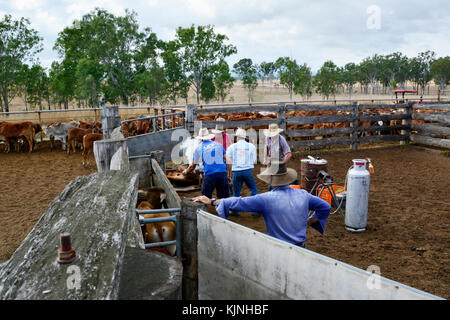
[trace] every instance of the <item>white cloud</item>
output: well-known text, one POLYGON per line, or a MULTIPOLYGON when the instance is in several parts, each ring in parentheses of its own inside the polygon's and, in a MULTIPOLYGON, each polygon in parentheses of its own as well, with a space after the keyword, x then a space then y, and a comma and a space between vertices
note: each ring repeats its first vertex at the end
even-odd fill
POLYGON ((176 27, 183 26, 211 24, 215 26, 215 31, 227 35, 230 43, 237 47, 239 53, 227 59, 231 64, 242 58, 251 58, 254 62, 273 61, 282 56, 291 56, 301 63, 307 63, 315 71, 327 60, 331 60, 340 66, 350 61, 359 62, 364 58, 375 53, 384 54, 400 51, 409 56, 413 56, 424 50, 435 50, 438 56, 450 55, 450 20, 448 16, 450 4, 447 0, 430 0, 412 4, 406 0, 393 1, 387 0, 367 0, 355 1, 335 0, 331 1, 295 0, 165 0, 65 0, 61 1, 53 0, 0 0, 0 14, 9 13, 16 18, 27 17, 45 40, 44 49, 40 56, 42 63, 48 63, 57 57, 52 47, 60 31, 97 7, 103 8, 116 15, 123 15, 126 8, 136 11, 141 28, 150 27, 160 39, 167 41, 174 38, 176 27), (377 5, 381 11, 381 28, 377 30, 367 30, 367 8, 371 5, 377 5))
POLYGON ((12 1, 11 2, 11 6, 14 8, 18 10, 33 10, 44 6, 47 4, 47 0, 14 0, 12 1))

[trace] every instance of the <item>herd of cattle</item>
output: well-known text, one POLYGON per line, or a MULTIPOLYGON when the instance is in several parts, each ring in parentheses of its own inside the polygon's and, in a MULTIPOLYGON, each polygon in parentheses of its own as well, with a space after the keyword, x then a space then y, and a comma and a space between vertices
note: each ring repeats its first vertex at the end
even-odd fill
MULTIPOLYGON (((227 121, 265 120, 266 119, 276 119, 278 115, 274 112, 240 112, 238 113, 226 114, 220 113, 200 114, 196 117, 198 121, 213 121, 221 117, 227 121)), ((374 130, 374 134, 400 134, 400 130, 388 128, 402 124, 402 120, 377 120, 373 121, 358 122, 358 126, 363 127, 373 126, 380 127, 380 130, 374 130)), ((344 122, 313 123, 301 124, 286 124, 286 130, 313 130, 350 127, 350 121, 344 122)), ((351 115, 352 113, 348 111, 286 111, 286 119, 293 117, 301 117, 343 115, 351 115)), ((369 109, 364 111, 360 111, 360 115, 367 116, 376 116, 397 115, 405 112, 404 109, 369 109)), ((361 136, 367 135, 368 136, 373 135, 372 131, 362 131, 358 134, 361 136)), ((256 130, 260 129, 264 129, 268 127, 267 125, 257 126, 252 125, 251 128, 256 130)), ((433 112, 419 109, 414 112, 422 113, 433 112)), ((413 120, 412 123, 424 123, 427 121, 419 120, 413 120)), ((316 136, 316 138, 330 137, 338 135, 330 135, 316 136)), ((307 137, 297 139, 309 139, 307 137)), ((244 127, 245 130, 251 127, 244 127)))
POLYGON ((76 146, 83 146, 83 165, 88 164, 88 158, 93 148, 93 142, 102 139, 101 128, 101 123, 97 122, 71 121, 66 123, 60 122, 52 123, 43 128, 38 124, 27 121, 20 122, 0 122, 0 135, 3 139, 7 153, 11 151, 13 145, 14 151, 18 152, 26 148, 30 153, 36 148, 36 134, 41 132, 50 136, 50 141, 51 149, 53 149, 55 140, 61 141, 63 150, 67 150, 68 155, 71 151, 76 152, 76 146))
MULTIPOLYGON (((41 132, 50 136, 51 149, 53 149, 55 140, 61 141, 62 147, 69 154, 76 151, 77 146, 83 147, 83 164, 85 165, 92 150, 93 142, 102 139, 100 122, 73 121, 67 122, 56 122, 42 128, 39 124, 26 121, 20 122, 0 122, 0 138, 6 146, 5 152, 26 150, 30 152, 36 147, 35 135, 41 132)), ((183 126, 185 120, 180 114, 171 116, 141 120, 137 117, 133 117, 126 120, 134 120, 122 123, 122 132, 125 137, 133 136, 166 129, 183 126)), ((213 121, 219 118, 223 118, 227 121, 240 121, 255 120, 276 119, 278 115, 274 112, 246 112, 223 114, 224 113, 198 114, 197 121, 213 121)), ((370 126, 380 126, 380 130, 370 131, 361 130, 360 135, 385 134, 399 134, 398 130, 388 128, 397 125, 401 125, 402 120, 360 122, 359 126, 363 127, 370 126)), ((309 129, 328 129, 350 126, 350 121, 344 122, 315 123, 307 124, 287 124, 286 130, 309 129)), ((332 115, 349 115, 351 112, 341 111, 286 111, 286 118, 295 117, 302 117, 332 115)), ((361 115, 390 115, 404 112, 404 109, 369 109, 361 113, 361 115)), ((267 125, 255 126, 251 127, 256 130, 267 128, 267 125)), ((423 123, 427 121, 413 120, 413 123, 423 123)), ((318 138, 335 136, 337 135, 315 136, 318 138)), ((415 110, 415 112, 432 112, 424 110, 415 110)), ((306 138, 293 138, 297 140, 306 138)))

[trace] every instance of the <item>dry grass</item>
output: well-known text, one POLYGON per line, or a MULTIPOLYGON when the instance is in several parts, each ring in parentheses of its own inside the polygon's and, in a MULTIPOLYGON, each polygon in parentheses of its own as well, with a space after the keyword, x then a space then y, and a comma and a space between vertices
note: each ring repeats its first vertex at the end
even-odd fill
MULTIPOLYGON (((275 79, 271 84, 267 80, 264 84, 260 81, 258 86, 254 93, 252 102, 286 102, 290 101, 288 90, 275 79)), ((101 119, 101 111, 93 112, 95 111, 78 111, 50 113, 42 113, 40 120, 43 124, 59 121, 69 121, 73 119, 87 121, 92 121, 101 119)), ((240 81, 236 81, 234 86, 223 103, 248 103, 248 93, 240 81)), ((352 100, 365 101, 369 103, 379 103, 384 100, 396 98, 391 94, 361 94, 359 86, 356 86, 351 97, 352 100)), ((315 94, 306 100, 307 102, 322 103, 334 103, 334 100, 342 101, 342 103, 349 103, 350 99, 349 94, 339 94, 330 97, 328 101, 318 94, 315 94)), ((39 122, 39 118, 37 114, 0 115, 0 121, 28 121, 39 122)), ((149 115, 154 115, 153 108, 146 108, 135 110, 125 110, 121 109, 121 116, 127 118, 132 116, 149 115)), ((10 103, 10 111, 26 111, 22 97, 17 97, 10 103)), ((437 99, 437 86, 430 84, 430 95, 424 95, 424 99, 437 99)), ((187 103, 196 104, 196 99, 195 92, 191 89, 187 103)), ((293 95, 292 101, 306 101, 303 97, 299 95, 293 95)), ((407 99, 419 99, 420 95, 408 95, 407 99)), ((186 105, 186 100, 179 100, 176 105, 186 105)), ((209 104, 220 104, 222 101, 209 101, 209 104)), ((75 100, 70 108, 77 108, 75 100)), ((412 85, 408 85, 408 89, 412 89, 412 85)), ((48 107, 44 105, 45 110, 48 107)), ((133 106, 141 106, 137 104, 133 106)))

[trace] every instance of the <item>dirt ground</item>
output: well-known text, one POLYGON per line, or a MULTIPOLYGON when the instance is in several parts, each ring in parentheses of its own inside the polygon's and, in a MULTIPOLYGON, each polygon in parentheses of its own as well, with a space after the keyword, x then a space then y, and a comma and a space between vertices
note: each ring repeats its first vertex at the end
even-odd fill
MULTIPOLYGON (((364 269, 372 265, 380 266, 382 276, 448 299, 450 295, 450 233, 449 229, 450 213, 450 202, 447 194, 450 190, 450 158, 444 156, 441 152, 412 146, 369 149, 357 151, 331 151, 311 154, 318 155, 328 160, 328 171, 333 177, 336 184, 343 185, 347 171, 352 164, 351 159, 371 157, 376 172, 371 178, 367 232, 359 233, 352 233, 345 230, 343 218, 337 213, 330 216, 324 236, 314 231, 308 230, 308 249, 364 269)), ((30 231, 51 202, 71 180, 78 176, 96 172, 95 165, 88 170, 81 165, 81 152, 68 156, 62 149, 51 151, 47 142, 43 142, 33 154, 22 153, 0 154, 0 181, 3 187, 0 196, 0 262, 8 259, 30 231)), ((265 233, 264 220, 260 217, 254 217, 249 213, 241 213, 241 217, 231 217, 230 220, 265 233)), ((296 168, 300 173, 300 162, 298 158, 290 161, 289 166, 296 168)), ((257 184, 259 192, 265 192, 268 186, 259 180, 257 184)), ((181 197, 191 197, 200 193, 180 193, 181 197)), ((250 195, 248 190, 245 186, 241 195, 250 195)), ((253 173, 259 172, 258 166, 253 173)))
MULTIPOLYGON (((372 265, 380 266, 382 276, 445 298, 450 298, 450 232, 449 228, 450 214, 450 201, 448 195, 450 191, 450 159, 438 151, 411 146, 401 147, 392 147, 351 151, 310 153, 328 160, 328 172, 334 179, 334 184, 343 186, 347 172, 352 163, 352 159, 371 158, 376 173, 371 176, 367 230, 361 233, 352 233, 345 230, 344 221, 339 213, 330 216, 323 236, 314 230, 307 230, 307 245, 308 249, 341 261, 365 270, 372 265)), ((265 233, 265 225, 262 217, 254 217, 249 213, 241 213, 240 217, 229 217, 230 220, 261 232, 265 233)), ((288 166, 296 169, 300 175, 300 162, 298 158, 290 161, 288 166)), ((267 191, 267 184, 257 179, 257 186, 260 193, 267 191)), ((200 195, 200 192, 180 194, 182 198, 200 195)), ((244 186, 241 196, 250 196, 249 190, 244 186)), ((259 165, 254 171, 254 175, 259 172, 259 165)), ((209 212, 216 213, 211 206, 209 212)))
POLYGON ((69 156, 59 148, 51 152, 49 142, 38 143, 37 150, 30 154, 26 153, 12 153, 6 154, 0 151, 0 181, 2 188, 0 195, 0 262, 8 259, 34 226, 48 206, 70 181, 79 176, 96 172, 95 163, 92 169, 87 169, 82 166, 82 157, 80 151, 69 156))

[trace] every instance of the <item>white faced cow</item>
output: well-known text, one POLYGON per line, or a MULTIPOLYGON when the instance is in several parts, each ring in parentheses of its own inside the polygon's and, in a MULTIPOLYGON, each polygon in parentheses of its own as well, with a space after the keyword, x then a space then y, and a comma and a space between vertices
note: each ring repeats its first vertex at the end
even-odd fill
MULTIPOLYGON (((68 130, 73 127, 78 127, 80 123, 76 121, 70 121, 72 122, 64 123, 55 123, 51 124, 45 128, 44 127, 44 132, 46 135, 50 135, 50 141, 52 141, 52 138, 58 140, 62 141, 62 149, 66 151, 67 144, 67 140, 68 130)), ((53 145, 51 145, 51 149, 53 149, 53 145)))

